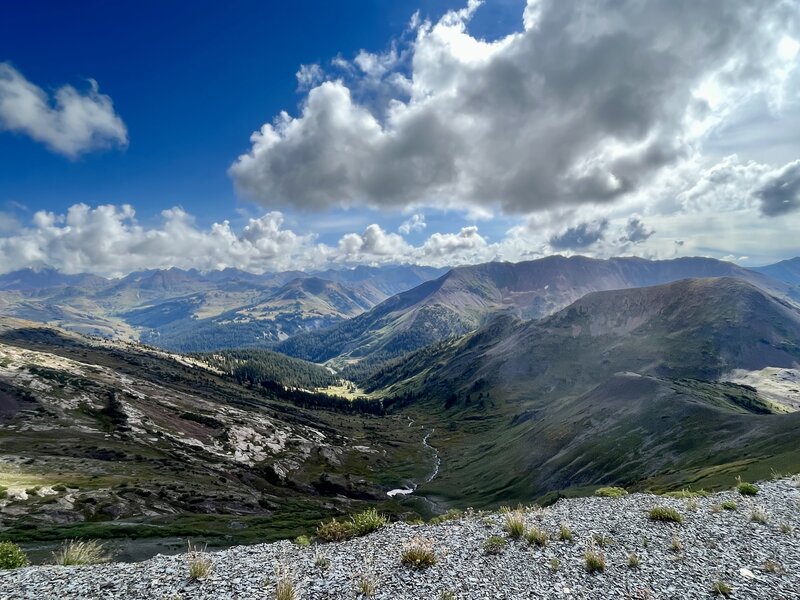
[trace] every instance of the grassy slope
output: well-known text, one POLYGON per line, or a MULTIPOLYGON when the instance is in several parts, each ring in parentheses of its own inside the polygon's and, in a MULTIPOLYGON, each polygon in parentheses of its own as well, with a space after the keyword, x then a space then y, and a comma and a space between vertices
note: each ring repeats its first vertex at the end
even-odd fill
POLYGON ((160 536, 219 533, 238 540, 269 539, 305 532, 326 515, 349 512, 366 503, 377 503, 390 512, 408 510, 385 498, 384 491, 407 478, 422 476, 428 458, 421 447, 418 432, 409 429, 401 416, 381 418, 302 409, 274 395, 244 388, 230 379, 139 347, 92 342, 44 328, 6 326, 0 335, 3 368, 13 368, 0 378, 3 428, 0 433, 0 483, 12 488, 67 486, 55 495, 14 501, 4 511, 2 538, 29 539, 75 536, 155 535, 160 536), (110 391, 117 392, 131 421, 130 428, 116 427, 102 411, 110 391), (237 432, 250 436, 242 451, 255 457, 251 466, 230 457, 237 432), (264 441, 277 435, 286 441, 270 452, 264 441), (40 382, 33 386, 18 378, 21 373, 40 382), (253 452, 249 445, 262 449, 266 456, 253 452))
POLYGON ((800 471, 800 414, 780 415, 748 388, 711 381, 728 369, 800 363, 800 317, 795 309, 736 279, 688 281, 649 289, 592 294, 550 318, 525 324, 507 316, 460 340, 442 345, 436 352, 425 350, 374 375, 372 381, 388 387, 385 393, 417 392, 419 399, 410 410, 420 418, 436 421, 437 431, 429 442, 442 450, 443 465, 440 477, 422 490, 451 502, 480 505, 543 497, 567 488, 586 489, 603 484, 661 488, 691 484, 703 486, 730 485, 733 472, 764 477, 770 469, 800 471), (631 370, 647 377, 620 375, 631 370))

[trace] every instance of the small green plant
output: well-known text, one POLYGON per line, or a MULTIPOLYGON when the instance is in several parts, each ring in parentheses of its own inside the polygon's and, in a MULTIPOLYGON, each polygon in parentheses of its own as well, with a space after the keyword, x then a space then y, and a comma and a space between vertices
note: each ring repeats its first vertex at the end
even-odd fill
POLYGON ((8 488, 5 486, 0 485, 0 499, 6 499, 8 495, 8 488))
POLYGON ((771 559, 767 559, 763 566, 765 572, 772 573, 781 573, 782 569, 779 563, 771 559))
POLYGON ((564 541, 571 542, 573 539, 573 534, 571 530, 565 523, 561 523, 559 527, 559 540, 564 541))
POLYGON ((679 491, 667 492, 661 495, 667 497, 681 499, 693 499, 710 496, 708 491, 702 489, 694 491, 685 488, 679 491))
POLYGON ((275 600, 297 600, 298 597, 296 589, 291 577, 288 571, 284 569, 278 569, 276 576, 277 577, 275 595, 275 600))
POLYGON ((596 490, 594 493, 595 496, 601 497, 620 498, 629 494, 624 488, 618 487, 610 486, 608 487, 602 487, 596 490))
POLYGON ((641 561, 640 557, 636 553, 632 553, 628 555, 628 567, 632 569, 636 569, 640 567, 641 561))
POLYGON ((654 506, 649 513, 649 519, 653 521, 682 523, 683 519, 682 515, 676 510, 670 507, 662 506, 654 506))
POLYGON ((371 598, 376 593, 378 586, 377 580, 373 575, 367 574, 362 574, 357 578, 356 587, 359 594, 366 598, 371 598))
POLYGON ((758 494, 759 490, 758 486, 754 484, 746 482, 739 481, 737 485, 737 489, 740 494, 744 496, 754 496, 758 494))
POLYGON ((540 547, 546 546, 549 540, 549 536, 547 532, 543 530, 534 527, 529 530, 525 535, 525 539, 530 545, 534 545, 540 547))
POLYGON ((437 560, 432 541, 424 538, 415 537, 405 545, 401 556, 401 563, 412 568, 420 570, 425 569, 436 564, 437 560))
POLYGON ((351 524, 347 522, 338 522, 335 518, 329 521, 320 523, 316 531, 317 538, 324 542, 338 542, 352 538, 354 534, 351 524))
POLYGON ((597 550, 594 546, 594 544, 590 544, 584 552, 585 569, 590 573, 601 572, 605 570, 605 559, 602 553, 597 550))
POLYGON ((315 566, 321 569, 327 569, 330 565, 331 561, 326 555, 319 551, 315 552, 315 560, 314 562, 315 566))
POLYGON ((448 590, 445 590, 441 591, 439 596, 439 600, 456 600, 456 596, 455 592, 448 590))
POLYGON ((553 571, 557 571, 561 568, 561 563, 559 559, 555 557, 551 557, 548 562, 548 564, 549 568, 553 571))
POLYGON ((20 546, 12 542, 6 541, 0 543, 0 569, 13 569, 27 566, 30 563, 27 556, 20 546))
POLYGON ((751 521, 756 523, 763 524, 767 524, 768 520, 768 516, 764 510, 760 507, 756 507, 751 514, 751 521))
POLYGON ((785 534, 791 534, 793 530, 793 526, 787 523, 782 523, 780 526, 780 531, 785 534))
POLYGON ((670 546, 672 551, 677 553, 683 551, 683 544, 679 537, 675 536, 672 536, 670 546))
POLYGON ((205 551, 205 546, 201 549, 197 546, 193 546, 189 541, 187 557, 189 578, 193 580, 202 580, 207 578, 211 572, 213 566, 210 558, 205 551))
POLYGON ((110 558, 107 553, 103 544, 96 540, 81 541, 79 540, 68 540, 63 543, 61 549, 53 553, 53 557, 55 564, 63 566, 74 565, 89 565, 107 562, 110 558))
POLYGON ((611 537, 604 534, 593 534, 592 539, 592 543, 602 548, 611 545, 615 541, 611 537))
POLYGON ((737 503, 733 500, 725 500, 721 505, 722 509, 729 511, 733 511, 737 510, 737 503))
POLYGON ((376 508, 372 508, 355 515, 351 516, 351 529, 354 536, 362 536, 368 534, 381 528, 389 522, 386 516, 377 512, 376 508))
POLYGON ((56 492, 62 493, 67 491, 67 489, 65 485, 61 484, 57 484, 53 486, 52 485, 52 490, 56 492))
POLYGON ((311 546, 312 541, 311 540, 308 536, 304 535, 299 535, 301 536, 296 537, 294 541, 295 544, 302 547, 307 547, 311 546))
POLYGON ((504 529, 510 538, 517 539, 521 538, 525 532, 525 522, 522 513, 518 512, 511 512, 506 514, 504 528, 504 529))
POLYGON ((732 589, 730 585, 722 581, 718 581, 713 583, 711 590, 713 594, 720 596, 727 597, 731 595, 732 589))
POLYGON ((505 548, 507 543, 505 539, 499 536, 491 536, 484 541, 483 548, 485 553, 491 555, 496 555, 502 553, 505 548))
POLYGON ((446 513, 437 516, 430 519, 429 523, 434 525, 443 523, 448 521, 460 519, 463 515, 463 511, 456 509, 449 509, 446 513))

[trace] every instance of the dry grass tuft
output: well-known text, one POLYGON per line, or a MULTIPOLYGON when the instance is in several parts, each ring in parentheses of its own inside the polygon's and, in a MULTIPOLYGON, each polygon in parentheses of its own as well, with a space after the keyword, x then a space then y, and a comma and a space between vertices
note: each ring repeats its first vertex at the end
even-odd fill
POLYGON ((63 543, 61 549, 53 553, 53 557, 55 564, 64 566, 73 565, 92 565, 107 562, 110 558, 103 544, 96 540, 68 540, 63 543))

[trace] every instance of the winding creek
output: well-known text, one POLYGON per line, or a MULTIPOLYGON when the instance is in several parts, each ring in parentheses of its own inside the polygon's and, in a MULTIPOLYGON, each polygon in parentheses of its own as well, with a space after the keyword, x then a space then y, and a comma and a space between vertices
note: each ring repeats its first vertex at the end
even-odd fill
MULTIPOLYGON (((434 432, 436 428, 432 429, 423 436, 422 445, 433 453, 433 469, 425 479, 423 483, 430 483, 438 475, 441 464, 441 459, 438 450, 427 442, 434 432)), ((412 480, 411 487, 396 488, 387 492, 388 496, 392 497, 400 495, 409 495, 414 493, 420 485, 412 480)), ((413 424, 413 420, 409 418, 409 428, 413 424)))

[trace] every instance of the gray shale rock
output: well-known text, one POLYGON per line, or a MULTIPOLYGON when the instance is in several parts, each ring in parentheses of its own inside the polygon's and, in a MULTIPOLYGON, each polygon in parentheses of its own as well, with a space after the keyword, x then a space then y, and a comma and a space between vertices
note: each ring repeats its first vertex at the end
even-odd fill
POLYGON ((0 599, 160 600, 219 599, 237 600, 274 598, 277 571, 288 573, 299 589, 298 598, 310 600, 358 598, 357 581, 362 574, 378 581, 374 599, 395 600, 441 599, 444 591, 461 600, 564 599, 679 599, 712 597, 712 587, 718 580, 732 586, 732 599, 800 599, 800 491, 797 480, 784 479, 761 483, 758 496, 744 497, 732 491, 692 500, 674 499, 645 494, 633 494, 620 499, 592 498, 562 500, 545 509, 530 508, 523 511, 526 524, 547 530, 554 538, 544 547, 529 546, 525 540, 510 540, 501 555, 486 555, 482 545, 490 535, 503 535, 504 514, 472 514, 438 525, 410 525, 396 522, 364 538, 304 548, 289 542, 237 547, 210 554, 214 570, 205 581, 188 580, 186 555, 158 556, 140 563, 119 563, 82 567, 39 566, 0 572, 0 599), (423 572, 410 569, 399 562, 403 546, 416 536, 432 540, 439 562, 423 572), (595 533, 613 540, 598 550, 605 554, 606 570, 592 575, 584 567, 584 551, 595 533), (656 504, 673 507, 685 517, 682 524, 649 521, 648 510, 656 504), (572 543, 555 540, 561 522, 567 524, 574 534, 572 543), (756 506, 769 516, 766 525, 750 521, 756 506), (721 510, 719 504, 731 498, 739 505, 736 511, 721 510), (641 560, 640 568, 628 568, 628 555, 635 552, 641 560), (326 569, 314 565, 318 552, 331 561, 326 569), (778 564, 777 573, 764 567, 768 559, 778 564), (681 541, 682 550, 672 549, 673 536, 681 541))

